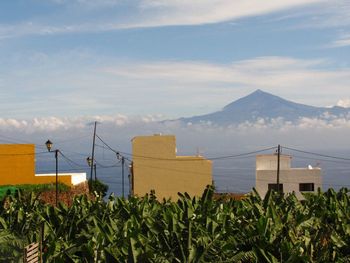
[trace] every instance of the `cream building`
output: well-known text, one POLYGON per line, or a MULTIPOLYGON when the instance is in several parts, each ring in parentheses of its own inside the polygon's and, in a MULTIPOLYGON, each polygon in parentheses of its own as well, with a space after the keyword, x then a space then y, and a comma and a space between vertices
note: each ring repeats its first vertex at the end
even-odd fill
POLYGON ((191 196, 201 196, 207 185, 212 185, 212 162, 200 156, 176 156, 176 140, 174 135, 154 135, 152 136, 138 136, 132 139, 132 144, 133 162, 131 170, 131 191, 133 195, 142 196, 154 190, 158 199, 169 198, 176 201, 178 198, 178 192, 182 193, 186 192, 191 196))
MULTIPOLYGON (((280 174, 279 178, 280 185, 280 189, 285 193, 295 192, 298 199, 303 199, 302 192, 316 192, 318 188, 322 188, 322 182, 321 169, 317 167, 315 168, 310 166, 306 168, 291 168, 291 163, 292 157, 288 155, 280 155, 280 174)), ((269 189, 277 189, 277 162, 278 158, 276 153, 271 155, 258 155, 256 158, 256 189, 263 198, 269 189)))

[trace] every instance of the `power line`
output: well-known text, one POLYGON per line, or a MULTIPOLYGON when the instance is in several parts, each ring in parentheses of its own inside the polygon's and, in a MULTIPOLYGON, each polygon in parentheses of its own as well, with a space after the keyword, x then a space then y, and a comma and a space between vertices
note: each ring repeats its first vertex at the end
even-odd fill
POLYGON ((72 160, 66 156, 60 151, 59 152, 64 159, 69 163, 74 165, 78 167, 86 168, 86 166, 84 165, 79 164, 76 162, 72 160))
MULTIPOLYGON (((85 169, 85 170, 89 167, 84 167, 86 168, 73 168, 68 170, 66 169, 62 169, 60 170, 60 174, 62 173, 66 173, 68 174, 73 171, 81 171, 85 169)), ((51 169, 47 169, 43 170, 39 170, 35 173, 54 173, 55 171, 51 169)), ((102 169, 112 169, 110 168, 121 167, 119 166, 111 166, 109 167, 102 167, 98 168, 101 170, 102 169)))
POLYGON ((5 153, 1 153, 0 156, 23 156, 32 155, 36 155, 47 154, 48 152, 46 151, 44 152, 40 152, 34 153, 36 152, 30 153, 12 153, 14 154, 8 153, 9 154, 5 153))
POLYGON ((89 155, 86 153, 81 153, 73 151, 67 150, 64 151, 70 153, 77 155, 84 156, 85 157, 89 155))
POLYGON ((304 156, 294 155, 294 153, 292 157, 295 158, 302 159, 306 159, 316 161, 328 162, 335 163, 345 164, 350 165, 350 163, 346 161, 342 161, 332 160, 320 158, 315 158, 304 156))
POLYGON ((127 157, 126 157, 121 154, 123 152, 118 151, 114 149, 110 146, 97 134, 96 135, 96 136, 106 147, 117 155, 117 159, 119 155, 120 156, 131 163, 133 161, 131 160, 127 157))
POLYGON ((111 150, 109 148, 102 145, 96 144, 95 145, 95 146, 105 149, 111 150))
POLYGON ((350 161, 350 158, 347 158, 335 156, 323 154, 312 152, 308 151, 300 150, 297 149, 284 146, 283 147, 284 149, 288 149, 289 150, 298 152, 307 154, 311 155, 324 157, 328 158, 341 160, 350 161))
POLYGON ((230 159, 238 157, 241 157, 250 155, 259 153, 276 149, 276 147, 269 147, 271 148, 267 148, 255 151, 244 153, 233 155, 224 156, 216 157, 211 157, 205 159, 211 160, 215 160, 230 159))
POLYGON ((84 135, 86 136, 81 136, 72 138, 66 139, 59 141, 56 142, 56 144, 61 144, 72 141, 76 141, 84 139, 90 136, 91 135, 84 135))
POLYGON ((271 150, 273 150, 277 147, 269 147, 271 148, 267 148, 255 151, 237 154, 233 155, 229 155, 216 157, 207 157, 203 159, 194 159, 188 158, 190 159, 172 158, 163 158, 147 156, 135 155, 128 153, 119 151, 119 153, 135 157, 135 158, 150 159, 158 160, 171 161, 195 161, 210 160, 214 161, 217 160, 236 159, 241 159, 255 157, 254 153, 255 154, 271 150))
POLYGON ((106 165, 99 163, 95 158, 95 161, 98 166, 99 167, 104 168, 117 167, 121 167, 121 165, 119 165, 121 161, 118 162, 111 165, 106 165))
POLYGON ((96 137, 110 150, 118 155, 120 154, 120 152, 115 150, 111 147, 97 134, 96 133, 96 137))
MULTIPOLYGON (((60 152, 62 156, 69 164, 73 164, 78 167, 85 168, 83 169, 87 169, 90 168, 86 165, 83 165, 79 164, 66 156, 61 152, 60 152)), ((117 165, 121 162, 120 161, 117 163, 110 165, 104 165, 100 163, 96 160, 96 158, 95 157, 95 161, 98 166, 96 167, 101 168, 105 168, 120 167, 120 165, 117 165)))
MULTIPOLYGON (((114 152, 119 155, 119 154, 123 154, 131 156, 135 158, 153 159, 157 160, 176 161, 191 161, 198 160, 196 159, 190 159, 170 158, 163 158, 147 156, 135 155, 128 153, 120 151, 117 151, 110 146, 97 134, 96 133, 96 137, 110 150, 114 152)), ((204 158, 207 160, 216 160, 229 159, 246 156, 263 152, 271 150, 273 150, 277 147, 273 146, 275 147, 271 147, 255 151, 244 153, 234 155, 230 155, 217 157, 212 157, 204 158)), ((197 159, 199 160, 203 160, 203 159, 197 159)))
POLYGON ((46 147, 39 144, 35 143, 25 140, 11 137, 3 135, 0 135, 0 137, 5 138, 5 140, 2 139, 2 141, 5 141, 12 144, 34 144, 36 148, 46 149, 46 147), (19 142, 21 143, 18 143, 19 142))

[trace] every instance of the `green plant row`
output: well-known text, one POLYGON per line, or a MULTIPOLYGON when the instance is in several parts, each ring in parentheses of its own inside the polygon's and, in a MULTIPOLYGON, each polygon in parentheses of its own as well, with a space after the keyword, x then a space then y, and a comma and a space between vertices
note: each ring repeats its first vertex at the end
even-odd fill
POLYGON ((305 196, 305 200, 299 201, 294 194, 283 196, 270 191, 263 200, 255 191, 243 200, 213 200, 213 189, 207 188, 201 198, 190 198, 187 194, 181 195, 177 202, 166 201, 158 202, 153 194, 140 198, 133 197, 127 200, 111 196, 106 202, 100 197, 90 201, 86 196, 76 197, 71 207, 61 204, 57 207, 48 206, 39 202, 34 195, 26 199, 20 195, 16 198, 11 197, 0 207, 0 254, 2 262, 20 262, 23 246, 39 240, 41 226, 44 225, 44 262, 350 262, 350 224, 349 189, 341 189, 338 193, 331 189, 327 191, 305 196))

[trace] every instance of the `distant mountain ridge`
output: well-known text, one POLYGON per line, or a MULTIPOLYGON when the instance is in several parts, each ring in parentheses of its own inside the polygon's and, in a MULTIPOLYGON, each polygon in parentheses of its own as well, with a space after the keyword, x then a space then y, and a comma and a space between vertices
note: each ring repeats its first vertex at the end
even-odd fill
POLYGON ((317 107, 301 104, 286 100, 282 98, 260 90, 256 90, 256 91, 227 105, 220 111, 208 114, 186 118, 180 118, 179 120, 186 123, 212 123, 222 125, 238 124, 247 121, 252 122, 261 119, 269 120, 278 118, 282 118, 286 121, 295 122, 304 117, 311 118, 321 118, 325 119, 329 116, 333 116, 339 118, 350 118, 350 108, 346 108, 335 106, 330 108, 322 107, 317 107))

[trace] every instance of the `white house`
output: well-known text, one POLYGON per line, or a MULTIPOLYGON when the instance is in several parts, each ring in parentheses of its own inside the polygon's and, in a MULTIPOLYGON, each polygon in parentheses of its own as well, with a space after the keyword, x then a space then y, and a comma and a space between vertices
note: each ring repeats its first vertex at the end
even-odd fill
MULTIPOLYGON (((58 175, 58 179, 59 181, 68 185, 71 186, 77 185, 86 181, 87 181, 87 178, 86 173, 59 173, 58 175)), ((54 178, 56 175, 55 173, 51 173, 49 174, 35 174, 35 177, 41 177, 50 178, 50 177, 54 178)))
MULTIPOLYGON (((322 182, 321 169, 317 167, 313 169, 310 165, 306 168, 291 168, 291 161, 292 157, 288 155, 280 155, 280 172, 279 177, 280 189, 285 193, 295 192, 298 199, 303 199, 301 192, 316 192, 318 188, 322 188, 322 182)), ((268 155, 256 155, 256 189, 263 198, 269 189, 277 189, 277 166, 278 158, 277 154, 272 154, 268 155)))

